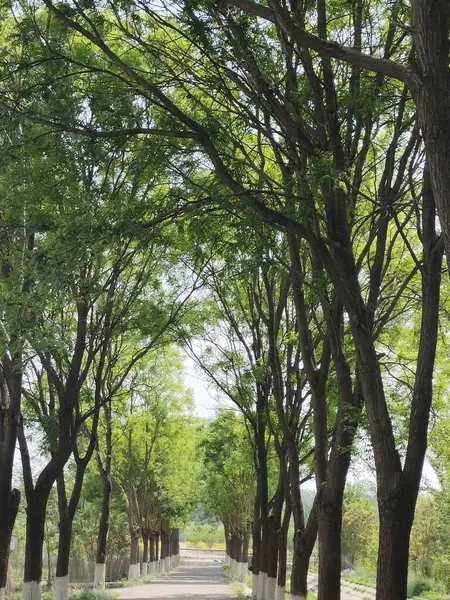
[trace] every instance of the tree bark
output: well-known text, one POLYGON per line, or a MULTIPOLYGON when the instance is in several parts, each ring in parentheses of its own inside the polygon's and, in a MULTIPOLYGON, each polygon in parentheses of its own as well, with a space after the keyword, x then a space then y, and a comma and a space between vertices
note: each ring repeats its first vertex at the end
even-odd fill
POLYGON ((292 564, 291 581, 291 590, 290 595, 292 599, 299 597, 303 600, 306 599, 308 590, 307 579, 310 558, 312 550, 305 542, 306 542, 304 535, 297 530, 294 535, 294 548, 292 564))
POLYGON ((412 28, 419 80, 417 87, 412 91, 416 102, 419 124, 422 132, 435 200, 438 212, 448 261, 450 256, 450 71, 448 61, 450 10, 448 3, 431 0, 411 0, 412 28))
POLYGON ((287 566, 287 543, 289 527, 291 516, 291 508, 289 499, 287 498, 286 500, 284 513, 281 526, 278 533, 278 545, 279 549, 278 558, 278 567, 277 590, 277 600, 284 600, 286 584, 287 566))
POLYGON ((132 580, 136 580, 140 577, 139 546, 139 536, 138 532, 133 530, 130 536, 130 545, 129 574, 128 579, 132 580))
POLYGON ((150 533, 149 542, 149 561, 152 565, 155 562, 156 558, 155 544, 156 540, 154 531, 150 533))
MULTIPOLYGON (((6 589, 8 570, 10 549, 12 533, 20 502, 20 494, 19 490, 8 488, 7 484, 5 487, 0 487, 0 576, 0 590, 6 589)), ((4 486, 1 482, 0 486, 4 486)))
POLYGON ((27 497, 27 509, 25 556, 24 573, 24 600, 27 600, 30 590, 30 586, 25 584, 33 584, 33 587, 40 586, 42 576, 43 560, 43 547, 45 535, 45 530, 46 508, 50 490, 44 490, 40 492, 33 492, 33 497, 27 497))
POLYGON ((259 522, 261 541, 258 550, 258 567, 259 573, 267 577, 268 559, 268 484, 267 461, 267 453, 265 435, 266 427, 265 423, 266 397, 264 393, 260 393, 257 401, 258 425, 258 429, 256 442, 257 446, 258 466, 258 475, 259 483, 258 490, 260 498, 259 505, 259 522))
POLYGON ((110 476, 102 478, 103 495, 102 500, 101 510, 97 540, 96 557, 96 564, 105 564, 106 562, 107 544, 109 528, 110 504, 111 493, 112 489, 110 476))
POLYGON ((265 593, 265 600, 275 600, 278 564, 278 530, 277 515, 271 514, 268 520, 268 558, 267 579, 265 593))
MULTIPOLYGON (((106 567, 106 559, 109 529, 110 505, 112 490, 111 471, 112 449, 112 420, 111 397, 103 406, 104 417, 106 429, 105 434, 105 442, 106 450, 104 460, 102 458, 98 441, 98 430, 95 447, 97 466, 102 484, 102 500, 96 551, 96 562, 94 578, 94 588, 105 589, 106 567)), ((97 373, 98 376, 97 381, 101 379, 103 372, 99 369, 97 373)), ((101 389, 97 382, 97 390, 101 389)))
POLYGON ((68 585, 69 565, 72 535, 72 531, 73 519, 66 515, 65 518, 60 519, 59 526, 59 534, 56 573, 56 585, 55 600, 65 600, 68 596, 68 585))
POLYGON ((157 532, 155 534, 155 560, 157 563, 160 559, 160 534, 161 533, 157 532))
POLYGON ((226 557, 231 558, 230 534, 229 523, 228 525, 227 521, 223 520, 224 533, 225 541, 225 547, 226 557))
POLYGON ((12 533, 20 502, 20 491, 12 488, 12 479, 14 458, 20 413, 22 377, 22 369, 21 360, 18 356, 12 360, 7 359, 0 364, 0 590, 5 590, 7 581, 10 548, 12 533))
POLYGON ((143 546, 143 551, 142 562, 144 563, 148 563, 149 561, 149 533, 147 529, 143 528, 142 532, 143 546))
POLYGON ((131 537, 130 552, 130 564, 138 564, 139 560, 139 535, 135 532, 134 531, 131 537))
POLYGON ((255 599, 257 595, 258 580, 260 571, 261 536, 260 504, 261 499, 259 491, 260 485, 260 481, 258 476, 257 483, 257 489, 255 497, 252 530, 252 563, 251 567, 252 575, 252 595, 255 599))

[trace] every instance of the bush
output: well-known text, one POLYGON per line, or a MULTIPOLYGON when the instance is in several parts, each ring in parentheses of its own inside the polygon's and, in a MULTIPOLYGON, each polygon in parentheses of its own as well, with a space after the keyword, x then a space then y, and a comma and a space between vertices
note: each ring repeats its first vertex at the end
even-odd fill
POLYGON ((79 591, 78 590, 73 592, 69 595, 70 600, 111 600, 111 594, 110 594, 103 590, 99 590, 87 588, 79 591))
POLYGON ((408 597, 412 598, 413 597, 420 596, 422 593, 433 590, 433 584, 431 580, 425 577, 421 576, 415 576, 408 581, 408 587, 407 589, 408 597))

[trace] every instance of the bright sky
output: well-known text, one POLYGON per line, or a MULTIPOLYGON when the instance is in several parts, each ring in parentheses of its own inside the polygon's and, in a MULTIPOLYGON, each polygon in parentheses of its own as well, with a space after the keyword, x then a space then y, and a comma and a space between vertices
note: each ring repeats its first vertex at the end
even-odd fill
POLYGON ((207 381, 194 361, 187 356, 185 360, 184 375, 184 380, 186 384, 191 390, 194 396, 196 413, 199 417, 208 418, 213 417, 215 411, 222 403, 215 396, 213 388, 207 381))

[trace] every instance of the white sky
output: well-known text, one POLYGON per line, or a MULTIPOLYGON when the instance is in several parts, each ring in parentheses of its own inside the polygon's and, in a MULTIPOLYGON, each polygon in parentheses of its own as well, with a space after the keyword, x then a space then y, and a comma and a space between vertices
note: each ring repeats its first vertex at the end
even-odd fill
POLYGON ((225 406, 234 407, 231 403, 229 404, 215 392, 213 385, 208 381, 194 361, 190 357, 186 355, 184 362, 184 380, 187 387, 192 391, 195 402, 195 411, 198 416, 204 418, 212 418, 217 409, 225 406))

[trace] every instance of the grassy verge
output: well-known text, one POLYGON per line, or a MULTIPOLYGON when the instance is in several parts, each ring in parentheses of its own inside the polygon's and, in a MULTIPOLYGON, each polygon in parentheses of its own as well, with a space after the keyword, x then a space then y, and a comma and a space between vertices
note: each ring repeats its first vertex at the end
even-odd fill
POLYGON ((234 595, 240 600, 244 600, 244 599, 248 598, 247 591, 247 586, 242 583, 236 579, 229 565, 223 564, 222 566, 225 576, 229 582, 234 595))

